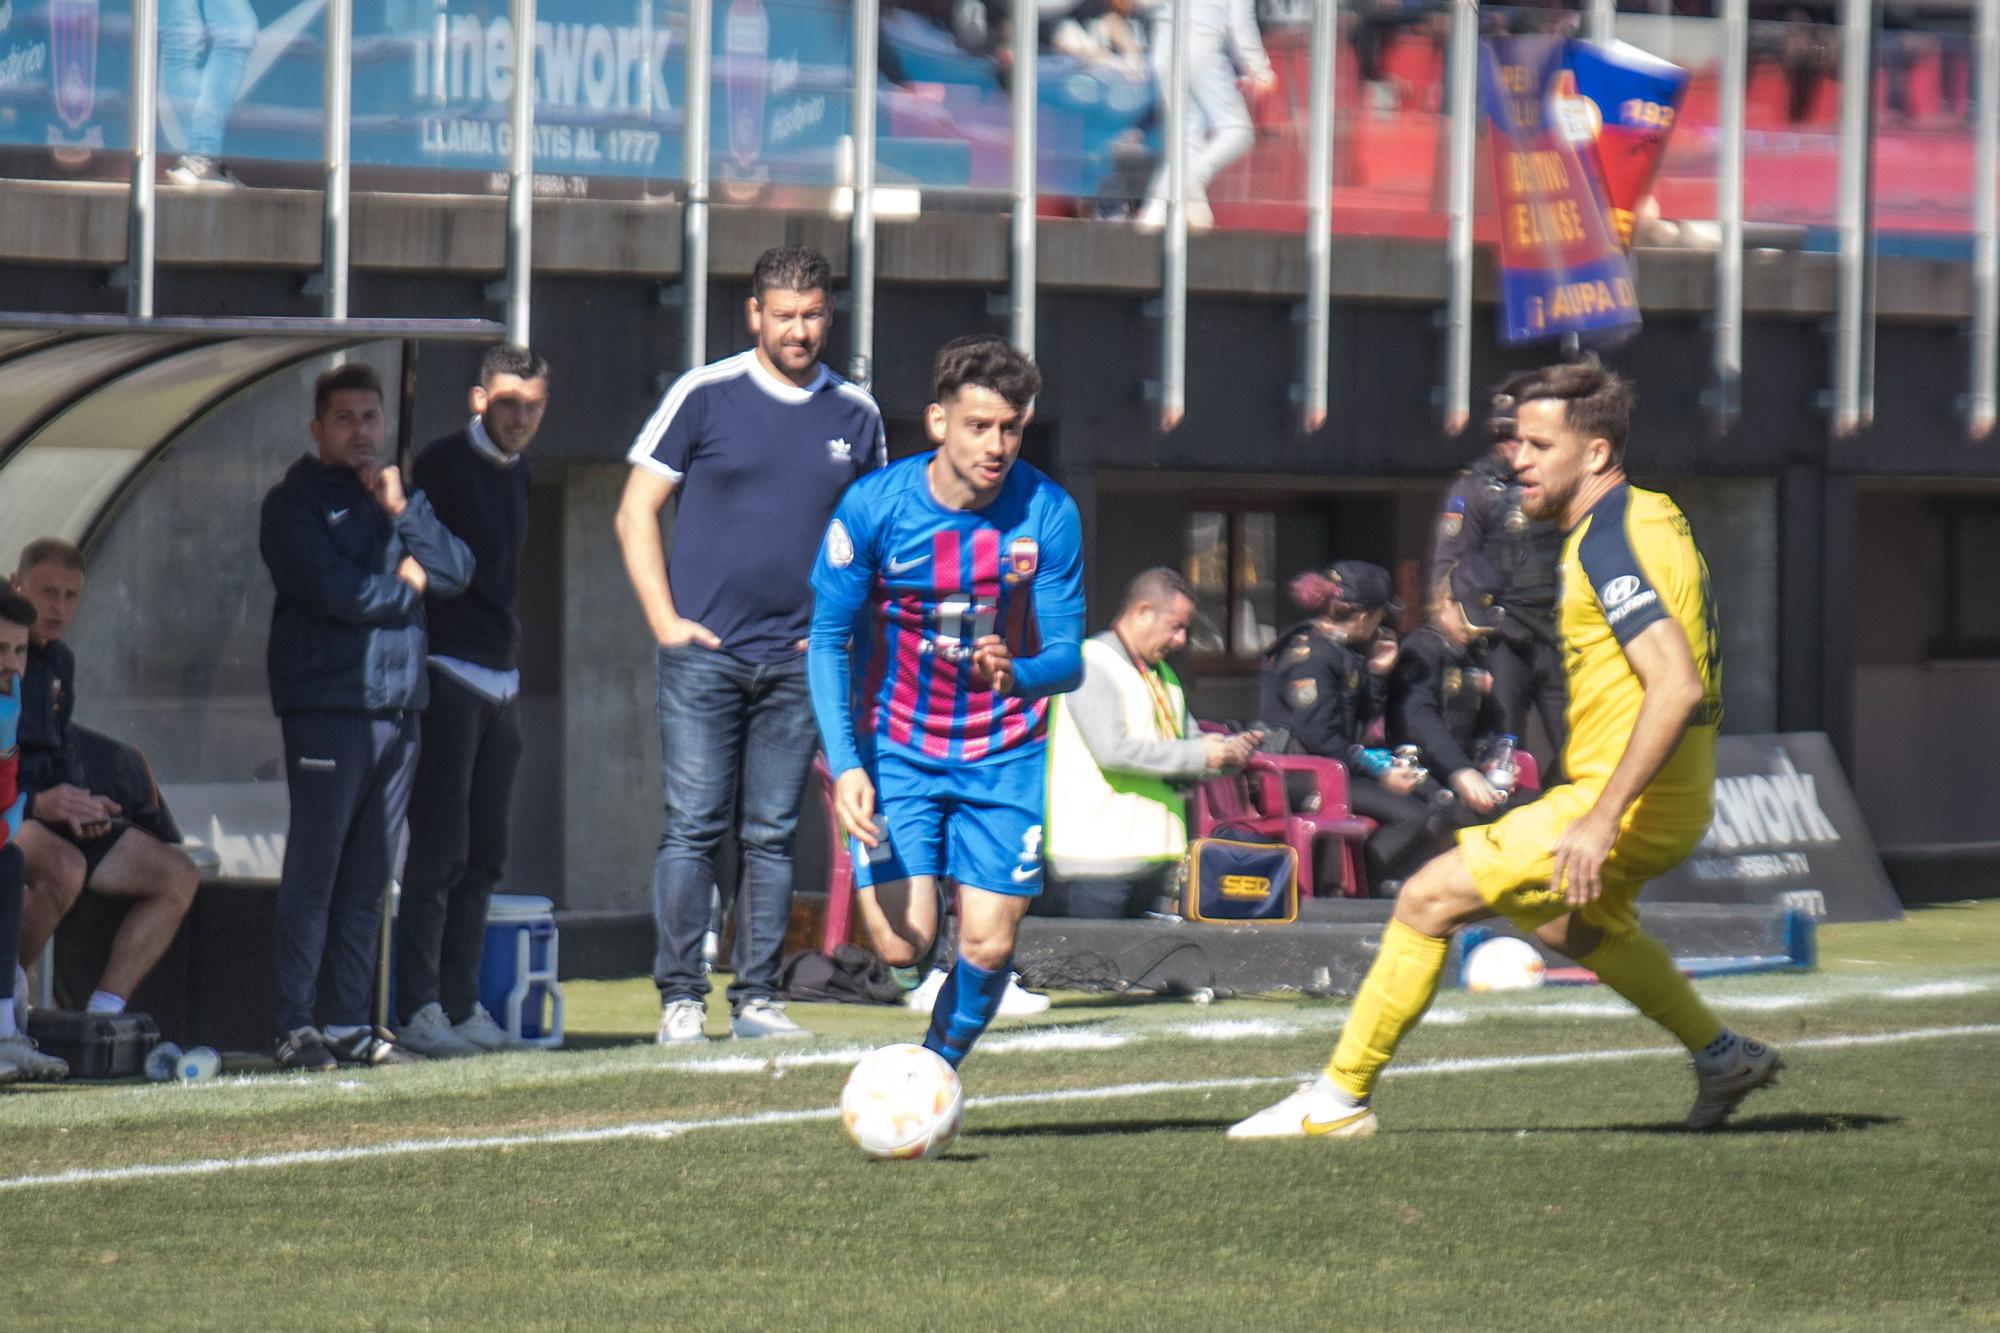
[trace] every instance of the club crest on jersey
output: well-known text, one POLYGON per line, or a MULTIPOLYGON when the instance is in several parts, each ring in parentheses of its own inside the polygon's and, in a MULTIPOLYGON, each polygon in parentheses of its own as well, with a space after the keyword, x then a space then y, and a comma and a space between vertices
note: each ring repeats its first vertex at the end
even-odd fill
POLYGON ((1317 700, 1318 694, 1316 681, 1310 678, 1296 679, 1286 683, 1284 691, 1288 701, 1294 708, 1301 709, 1311 707, 1317 700))
POLYGON ((845 438, 831 438, 825 443, 830 459, 836 462, 846 463, 852 461, 852 446, 845 438))
POLYGON ((1037 571, 1039 559, 1039 549, 1037 541, 1033 537, 1021 536, 1016 538, 1009 544, 1007 556, 1008 571, 1003 580, 1010 585, 1018 584, 1032 578, 1037 571))

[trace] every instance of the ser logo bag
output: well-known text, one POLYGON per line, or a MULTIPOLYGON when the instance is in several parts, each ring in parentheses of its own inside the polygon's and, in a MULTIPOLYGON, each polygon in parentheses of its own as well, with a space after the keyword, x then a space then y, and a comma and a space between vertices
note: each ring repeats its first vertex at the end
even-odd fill
POLYGON ((1287 845, 1209 837, 1196 840, 1189 848, 1182 909, 1183 918, 1191 921, 1236 924, 1282 924, 1294 921, 1297 914, 1297 853, 1287 845))

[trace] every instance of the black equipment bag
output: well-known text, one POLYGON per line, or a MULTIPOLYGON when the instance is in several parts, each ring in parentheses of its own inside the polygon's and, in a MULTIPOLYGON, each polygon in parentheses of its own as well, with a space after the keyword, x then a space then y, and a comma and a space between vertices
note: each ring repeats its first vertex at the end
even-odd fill
POLYGON ((830 956, 817 950, 804 950, 788 956, 781 965, 780 985, 788 999, 795 1001, 882 1004, 898 1004, 904 993, 885 965, 874 953, 853 944, 842 944, 830 956))
POLYGON ((25 1030, 44 1052, 67 1061, 73 1078, 112 1078, 143 1075, 146 1058, 160 1040, 156 1022, 147 1014, 131 1012, 115 1015, 68 1011, 39 1007, 30 1010, 25 1030))

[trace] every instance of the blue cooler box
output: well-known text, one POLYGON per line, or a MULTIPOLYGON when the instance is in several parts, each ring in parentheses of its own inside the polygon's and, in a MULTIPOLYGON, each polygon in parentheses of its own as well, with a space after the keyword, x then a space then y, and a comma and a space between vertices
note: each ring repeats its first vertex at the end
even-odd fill
POLYGON ((490 898, 479 983, 480 1001, 512 1038, 528 1044, 557 1048, 563 1041, 564 1002, 558 979, 558 937, 551 900, 538 896, 495 894, 490 898))

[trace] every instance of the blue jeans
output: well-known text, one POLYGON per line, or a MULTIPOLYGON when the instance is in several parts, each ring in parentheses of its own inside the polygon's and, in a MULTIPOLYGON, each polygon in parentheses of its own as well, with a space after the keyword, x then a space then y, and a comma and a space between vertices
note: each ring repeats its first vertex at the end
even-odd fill
POLYGON ((749 999, 774 996, 791 905, 793 846, 804 788, 817 744, 802 653, 777 664, 753 664, 721 651, 690 645, 658 651, 656 674, 666 820, 652 879, 658 940, 654 976, 664 1001, 705 997, 709 986, 702 970, 702 941, 708 928, 717 848, 733 823, 740 853, 730 1003, 737 1010, 749 999))
POLYGON ((250 0, 161 0, 159 37, 162 82, 166 94, 180 120, 188 154, 214 157, 221 154, 226 120, 236 104, 247 59, 260 28, 250 0))

